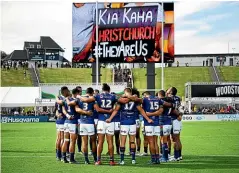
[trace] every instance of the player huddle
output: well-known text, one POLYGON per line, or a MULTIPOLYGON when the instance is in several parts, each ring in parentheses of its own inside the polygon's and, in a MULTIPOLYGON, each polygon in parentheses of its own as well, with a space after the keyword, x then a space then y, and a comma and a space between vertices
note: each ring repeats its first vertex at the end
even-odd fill
POLYGON ((181 121, 181 114, 178 109, 180 105, 180 98, 176 96, 178 90, 174 87, 170 87, 167 91, 161 90, 154 97, 147 91, 143 93, 143 98, 141 98, 137 89, 125 88, 123 95, 119 96, 111 92, 109 84, 102 84, 102 94, 92 88, 86 88, 86 95, 82 96, 82 87, 77 87, 70 93, 69 89, 65 86, 61 88, 61 95, 57 97, 56 104, 56 126, 57 130, 56 151, 57 160, 67 163, 77 163, 75 160, 75 146, 77 142, 79 152, 83 152, 85 159, 85 164, 90 164, 88 153, 88 144, 94 159, 95 165, 101 165, 101 156, 105 137, 108 144, 108 152, 110 159, 110 165, 115 165, 114 150, 120 155, 120 165, 124 165, 124 159, 126 148, 127 136, 129 139, 129 150, 132 157, 132 164, 136 164, 136 154, 139 155, 141 142, 140 135, 140 118, 143 117, 142 126, 142 130, 144 137, 144 154, 145 156, 149 145, 151 157, 150 164, 158 164, 161 162, 173 161, 182 159, 181 152, 182 146, 180 141, 181 121), (170 158, 171 148, 171 138, 174 146, 174 155, 170 158), (66 154, 69 153, 69 162, 66 154), (113 139, 115 135, 115 147, 113 139))

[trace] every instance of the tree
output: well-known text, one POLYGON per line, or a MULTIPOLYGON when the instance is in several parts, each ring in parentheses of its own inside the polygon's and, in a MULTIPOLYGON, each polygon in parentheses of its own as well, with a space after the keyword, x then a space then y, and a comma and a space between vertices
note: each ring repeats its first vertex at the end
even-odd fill
POLYGON ((4 59, 7 55, 4 51, 1 51, 1 59, 4 59))

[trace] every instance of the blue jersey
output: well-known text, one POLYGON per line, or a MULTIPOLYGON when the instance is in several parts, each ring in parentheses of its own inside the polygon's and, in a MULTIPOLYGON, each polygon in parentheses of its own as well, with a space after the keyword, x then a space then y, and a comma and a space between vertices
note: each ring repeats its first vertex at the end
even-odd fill
POLYGON ((137 119, 135 120, 140 119, 139 114, 140 114, 138 110, 136 110, 135 114, 136 118, 137 119))
MULTIPOLYGON (((178 109, 179 108, 181 104, 181 100, 180 97, 176 96, 172 96, 171 99, 172 97, 173 102, 175 105, 175 109, 178 109)), ((177 115, 173 114, 172 112, 171 115, 172 120, 173 120, 177 119, 177 115)))
MULTIPOLYGON (((113 109, 114 105, 117 101, 116 96, 108 93, 102 93, 96 96, 95 97, 96 102, 100 108, 107 110, 109 110, 113 109)), ((109 118, 111 114, 98 113, 98 117, 99 121, 104 121, 109 118)))
MULTIPOLYGON (((143 108, 145 111, 146 112, 154 112, 158 110, 159 110, 160 107, 162 107, 163 103, 164 102, 157 97, 151 96, 147 97, 146 96, 143 100, 143 108)), ((149 118, 153 120, 154 121, 153 125, 152 123, 148 123, 148 122, 144 117, 144 125, 147 126, 158 126, 159 124, 159 116, 150 116, 149 118)))
POLYGON ((129 102, 125 104, 120 104, 120 124, 123 125, 132 125, 136 124, 136 116, 137 106, 139 106, 139 104, 135 102, 129 102))
MULTIPOLYGON (((76 124, 77 124, 78 118, 78 117, 75 110, 75 106, 68 106, 66 101, 62 104, 64 104, 64 107, 66 111, 69 115, 73 117, 73 119, 70 119, 70 120, 66 118, 65 123, 76 124)), ((71 97, 70 99, 69 97, 69 101, 76 101, 76 99, 71 97)))
MULTIPOLYGON (((171 116, 171 114, 172 108, 170 107, 163 106, 163 110, 164 108, 163 112, 161 116, 159 116, 159 125, 172 125, 171 116)), ((174 101, 170 98, 169 97, 165 98, 160 99, 169 103, 171 103, 174 101)))
MULTIPOLYGON (((79 100, 78 99, 78 103, 77 103, 79 107, 80 108, 85 111, 89 111, 93 112, 94 110, 94 108, 95 102, 91 102, 89 103, 83 102, 79 100)), ((92 116, 86 115, 82 115, 81 113, 80 118, 80 124, 94 124, 94 118, 93 114, 92 116)))
MULTIPOLYGON (((56 107, 59 114, 62 114, 62 118, 57 118, 56 123, 57 124, 64 124, 65 120, 66 120, 66 116, 63 114, 62 105, 56 103, 56 107)), ((64 97, 62 96, 58 96, 59 101, 60 100, 64 100, 64 97)))

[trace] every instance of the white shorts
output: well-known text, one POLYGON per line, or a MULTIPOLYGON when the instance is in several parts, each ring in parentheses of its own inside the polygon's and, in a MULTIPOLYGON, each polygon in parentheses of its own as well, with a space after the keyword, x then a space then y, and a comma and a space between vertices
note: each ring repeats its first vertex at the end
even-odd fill
POLYGON ((63 131, 64 133, 64 124, 56 124, 56 129, 59 133, 59 131, 63 131))
POLYGON ((160 126, 147 126, 143 127, 145 128, 145 135, 148 136, 160 136, 160 126))
POLYGON ((96 125, 98 124, 98 119, 94 119, 95 126, 96 125))
POLYGON ((64 132, 72 134, 76 134, 77 130, 77 124, 64 123, 64 132))
POLYGON ((97 133, 100 134, 105 134, 114 135, 114 122, 108 123, 107 123, 104 121, 98 121, 97 129, 97 133))
POLYGON ((120 131, 120 122, 114 122, 114 130, 116 131, 120 131))
POLYGON ((163 125, 163 136, 169 136, 171 134, 172 126, 173 125, 163 125))
POLYGON ((80 130, 78 132, 79 135, 84 135, 91 136, 95 134, 95 128, 94 124, 81 124, 80 126, 80 130))
POLYGON ((173 134, 179 134, 181 132, 182 126, 182 121, 178 121, 177 119, 175 120, 173 120, 173 126, 172 124, 173 134))
POLYGON ((126 135, 136 135, 136 125, 121 125, 120 128, 120 134, 125 136, 126 135))
POLYGON ((138 119, 136 119, 136 128, 140 128, 140 120, 138 119))

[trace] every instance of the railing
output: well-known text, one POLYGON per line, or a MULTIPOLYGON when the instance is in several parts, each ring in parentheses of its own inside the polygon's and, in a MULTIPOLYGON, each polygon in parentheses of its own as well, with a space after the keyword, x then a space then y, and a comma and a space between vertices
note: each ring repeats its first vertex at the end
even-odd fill
POLYGON ((40 82, 39 79, 39 78, 36 71, 35 67, 31 62, 31 67, 33 68, 37 81, 38 87, 40 82))
POLYGON ((212 66, 213 68, 214 73, 217 79, 217 82, 220 83, 220 81, 218 75, 216 71, 215 66, 212 66))

